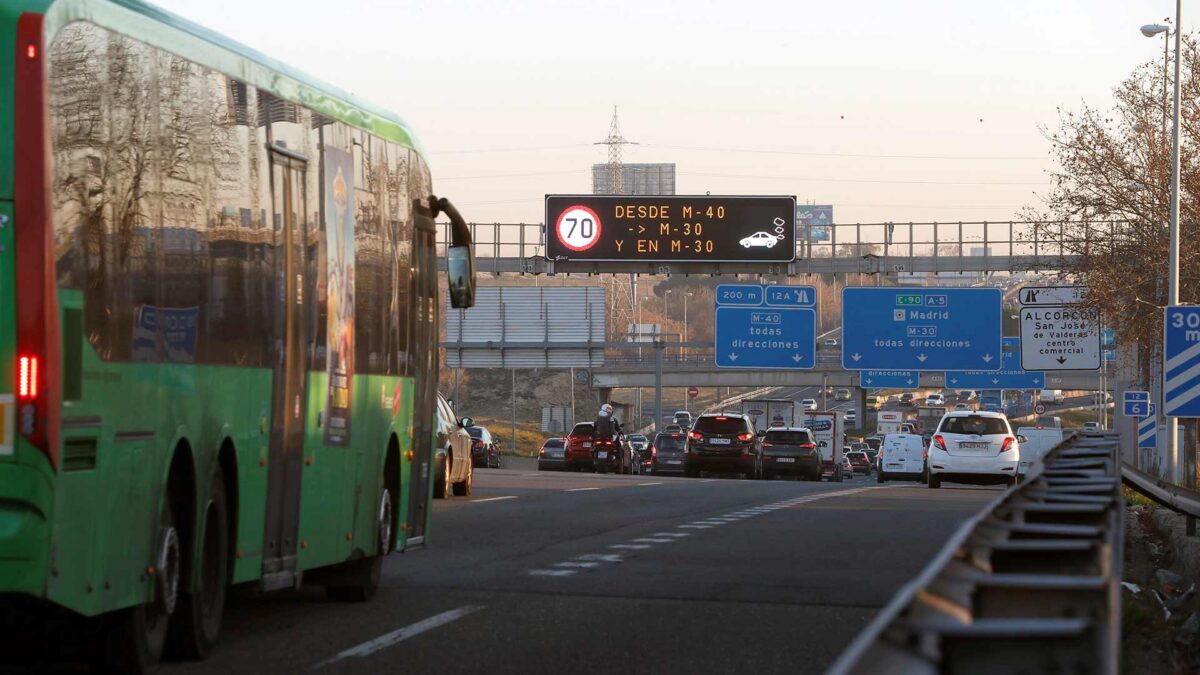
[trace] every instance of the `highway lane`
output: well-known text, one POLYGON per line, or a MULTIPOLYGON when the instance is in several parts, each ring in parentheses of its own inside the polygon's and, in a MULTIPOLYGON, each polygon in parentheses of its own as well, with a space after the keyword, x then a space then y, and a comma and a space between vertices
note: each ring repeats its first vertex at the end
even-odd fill
POLYGON ((935 492, 913 484, 877 484, 867 477, 836 483, 539 473, 528 460, 510 460, 506 469, 476 472, 474 497, 437 502, 429 548, 387 559, 381 592, 367 605, 329 604, 317 590, 237 598, 231 603, 221 644, 209 662, 167 664, 164 673, 287 672, 347 673, 404 672, 526 673, 563 672, 683 673, 748 671, 820 673, 902 584, 918 572, 960 522, 998 493, 994 488, 944 488, 935 492))

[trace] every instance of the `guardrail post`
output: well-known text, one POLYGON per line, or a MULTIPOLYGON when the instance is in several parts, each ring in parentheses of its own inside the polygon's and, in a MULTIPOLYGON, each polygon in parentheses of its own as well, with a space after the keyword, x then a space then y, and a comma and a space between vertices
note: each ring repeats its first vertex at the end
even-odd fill
POLYGON ((663 355, 665 345, 665 341, 661 340, 655 340, 655 408, 656 412, 655 423, 656 430, 663 419, 662 398, 663 355))

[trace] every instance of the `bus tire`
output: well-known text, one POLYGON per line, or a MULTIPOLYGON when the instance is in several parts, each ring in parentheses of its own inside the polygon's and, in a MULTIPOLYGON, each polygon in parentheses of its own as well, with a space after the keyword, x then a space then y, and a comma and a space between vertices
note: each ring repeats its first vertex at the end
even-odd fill
POLYGON ((177 603, 182 558, 174 519, 172 495, 168 491, 164 503, 156 546, 155 575, 149 580, 155 587, 155 597, 150 603, 127 608, 114 613, 100 639, 92 667, 93 673, 126 673, 138 675, 152 671, 161 659, 167 639, 169 621, 177 603))
POLYGON ((440 499, 446 499, 449 495, 449 487, 451 483, 450 467, 451 467, 450 455, 447 453, 443 458, 441 462, 441 469, 435 478, 434 489, 434 497, 440 499))
POLYGON ((171 620, 168 638, 168 653, 188 659, 197 660, 207 657, 219 636, 226 599, 229 567, 228 501, 223 473, 218 467, 211 481, 209 502, 205 509, 202 532, 195 544, 201 548, 198 559, 199 571, 196 590, 192 593, 180 592, 180 605, 171 620))
POLYGON ((381 487, 379 504, 377 510, 377 542, 375 554, 344 563, 334 576, 336 580, 325 586, 328 599, 340 602, 366 602, 376 594, 380 585, 383 559, 392 548, 395 495, 391 487, 385 485, 381 487))

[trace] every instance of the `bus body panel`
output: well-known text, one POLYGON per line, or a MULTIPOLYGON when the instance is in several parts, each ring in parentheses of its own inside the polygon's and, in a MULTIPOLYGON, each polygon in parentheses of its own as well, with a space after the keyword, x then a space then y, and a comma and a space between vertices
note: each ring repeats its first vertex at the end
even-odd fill
MULTIPOLYGON (((60 464, 56 471, 43 453, 14 435, 13 453, 0 453, 0 594, 14 592, 45 598, 86 616, 149 601, 153 595, 152 563, 167 476, 177 455, 188 470, 193 512, 176 525, 193 533, 199 530, 212 476, 218 471, 222 449, 232 459, 224 471, 233 488, 227 496, 233 514, 230 583, 250 582, 262 576, 272 379, 269 368, 201 364, 108 360, 98 353, 86 330, 84 292, 60 286, 61 342, 68 370, 61 379, 78 387, 76 398, 62 398, 60 464)), ((325 371, 307 373, 304 454, 313 461, 302 468, 299 570, 341 562, 376 547, 378 499, 390 441, 395 434, 399 472, 393 507, 395 550, 403 550, 411 510, 409 496, 416 479, 425 486, 423 535, 427 530, 433 476, 427 461, 419 473, 410 457, 414 449, 414 401, 420 395, 411 376, 355 374, 351 403, 357 434, 351 447, 327 446, 316 423, 325 407, 325 371)), ((12 92, 15 19, 24 10, 46 11, 47 62, 54 37, 75 21, 86 20, 116 34, 124 34, 227 75, 239 77, 264 91, 413 150, 413 193, 427 196, 431 190, 417 141, 403 121, 185 21, 133 0, 60 0, 56 3, 16 1, 0 7, 0 91, 12 92)), ((0 97, 0 217, 9 216, 7 226, 0 222, 0 402, 14 391, 15 340, 12 302, 30 287, 14 279, 12 204, 12 104, 17 95, 0 97)), ((436 360, 429 375, 436 384, 436 360)), ((418 444, 432 447, 432 437, 418 444)), ((436 312, 436 297, 427 311, 436 312)))

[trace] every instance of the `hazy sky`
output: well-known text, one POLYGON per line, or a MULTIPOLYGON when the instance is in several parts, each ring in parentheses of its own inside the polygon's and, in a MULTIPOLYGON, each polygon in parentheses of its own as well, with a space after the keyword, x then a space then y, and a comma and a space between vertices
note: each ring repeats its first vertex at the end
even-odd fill
POLYGON ((540 222, 545 193, 590 192, 590 164, 607 161, 606 147, 592 145, 606 136, 614 104, 619 106, 622 132, 642 145, 625 147, 626 162, 677 162, 679 194, 794 194, 802 201, 834 204, 836 222, 996 220, 1009 218, 1047 188, 1048 145, 1037 127, 1057 124, 1057 107, 1076 108, 1083 102, 1108 107, 1111 89, 1139 63, 1162 58, 1163 39, 1144 39, 1137 27, 1174 15, 1170 0, 1010 0, 1003 2, 932 0, 837 2, 531 0, 390 2, 374 0, 160 0, 158 4, 399 113, 415 128, 430 155, 436 192, 455 200, 470 221, 540 222), (880 155, 932 156, 923 160, 880 155))

